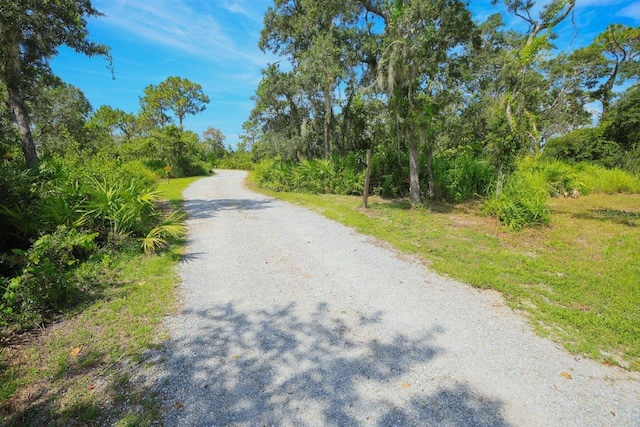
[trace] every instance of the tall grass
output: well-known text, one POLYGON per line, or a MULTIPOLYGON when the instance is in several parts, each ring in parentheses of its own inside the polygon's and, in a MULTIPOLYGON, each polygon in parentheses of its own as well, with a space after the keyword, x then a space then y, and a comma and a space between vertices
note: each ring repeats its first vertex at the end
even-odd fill
POLYGON ((628 172, 620 169, 608 169, 599 165, 588 163, 579 163, 571 164, 556 160, 547 160, 529 157, 520 160, 518 164, 518 172, 540 173, 548 182, 549 192, 552 197, 561 196, 576 190, 583 194, 590 194, 594 193, 607 194, 627 193, 632 194, 640 193, 640 177, 635 176, 628 172))
POLYGON ((519 230, 525 227, 549 225, 551 217, 550 210, 548 206, 549 197, 548 190, 549 186, 546 176, 540 172, 530 171, 519 171, 508 178, 501 192, 494 195, 485 203, 484 208, 485 213, 496 217, 511 230, 519 230))
POLYGON ((433 168, 437 194, 439 199, 450 202, 458 203, 476 198, 480 198, 485 197, 490 194, 491 186, 495 180, 497 175, 495 169, 482 159, 466 154, 457 157, 435 156, 433 163, 433 168))
POLYGON ((593 193, 610 194, 625 193, 636 194, 640 193, 640 177, 620 169, 607 169, 601 166, 590 164, 578 164, 576 168, 579 179, 582 185, 581 191, 586 194, 593 193))
POLYGON ((515 230, 530 226, 549 224, 550 218, 548 205, 549 197, 576 196, 581 194, 602 193, 606 194, 627 193, 633 194, 640 193, 640 178, 620 169, 607 169, 601 166, 587 163, 570 164, 555 160, 545 160, 538 158, 524 158, 519 161, 516 172, 507 178, 503 191, 499 194, 495 194, 485 203, 484 212, 495 216, 508 227, 515 230))

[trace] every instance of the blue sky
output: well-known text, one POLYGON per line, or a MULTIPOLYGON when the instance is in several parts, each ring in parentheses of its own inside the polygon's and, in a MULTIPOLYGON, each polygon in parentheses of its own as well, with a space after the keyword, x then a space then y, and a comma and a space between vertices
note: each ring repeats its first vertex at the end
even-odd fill
MULTIPOLYGON (((257 46, 263 15, 273 0, 93 0, 93 6, 107 16, 89 20, 90 39, 110 45, 116 79, 112 80, 103 58, 88 58, 63 48, 52 62, 53 71, 65 81, 81 89, 95 108, 105 104, 135 114, 139 108, 139 97, 150 83, 156 85, 170 76, 179 76, 200 84, 212 101, 203 113, 185 118, 185 127, 200 134, 210 126, 218 128, 227 136, 226 144, 235 145, 253 105, 251 98, 260 80, 260 70, 278 58, 262 53, 257 46)), ((640 25, 640 0, 578 0, 574 19, 575 28, 569 19, 558 29, 562 38, 556 42, 561 50, 570 50, 587 44, 613 22, 634 26, 640 25)), ((501 9, 491 7, 491 0, 471 0, 470 7, 476 19, 481 20, 501 9)), ((511 26, 521 25, 517 18, 505 15, 505 21, 511 26)))

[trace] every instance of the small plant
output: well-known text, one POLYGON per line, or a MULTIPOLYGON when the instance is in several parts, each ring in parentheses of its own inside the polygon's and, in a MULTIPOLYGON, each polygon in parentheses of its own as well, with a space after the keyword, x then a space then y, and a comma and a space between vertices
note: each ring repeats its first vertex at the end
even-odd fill
POLYGON ((21 275, 10 280, 3 297, 6 308, 18 314, 35 315, 48 312, 57 311, 73 302, 77 291, 73 281, 74 270, 82 261, 87 259, 97 248, 94 241, 98 233, 86 234, 62 225, 58 227, 54 233, 45 235, 38 239, 28 251, 16 251, 16 254, 25 258, 25 265, 21 275))
POLYGON ((144 251, 146 254, 156 253, 169 246, 170 242, 180 239, 184 234, 185 229, 184 222, 185 215, 177 211, 172 213, 159 225, 150 230, 145 237, 141 238, 141 244, 144 251))

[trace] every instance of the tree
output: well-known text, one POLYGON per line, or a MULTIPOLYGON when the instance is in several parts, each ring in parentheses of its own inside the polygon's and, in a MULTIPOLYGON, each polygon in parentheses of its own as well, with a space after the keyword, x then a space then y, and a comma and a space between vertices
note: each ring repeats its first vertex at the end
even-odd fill
POLYGON ((105 105, 103 105, 94 112, 89 119, 89 124, 95 126, 107 129, 109 133, 114 140, 120 139, 129 140, 137 135, 139 128, 138 119, 134 114, 128 113, 122 110, 105 105))
POLYGON ((260 132, 258 123, 254 120, 248 120, 243 123, 242 127, 244 132, 239 135, 240 141, 238 144, 238 151, 243 152, 247 151, 251 151, 254 145, 258 140, 260 132))
POLYGON ((87 142, 87 130, 85 126, 92 107, 82 91, 75 87, 58 80, 53 85, 41 86, 37 96, 37 102, 29 102, 32 120, 34 141, 39 149, 45 153, 64 153, 71 148, 79 148, 87 142))
MULTIPOLYGON (((619 144, 623 156, 627 156, 628 160, 632 160, 637 163, 640 159, 638 158, 640 154, 640 85, 636 84, 628 89, 611 107, 603 118, 602 125, 604 137, 619 144), (632 159, 628 159, 631 154, 632 159)), ((630 169, 640 170, 640 164, 629 165, 630 169)))
POLYGON ((277 64, 271 64, 265 69, 261 71, 263 77, 259 84, 254 97, 255 105, 251 113, 249 121, 261 123, 261 143, 266 144, 277 141, 278 148, 277 152, 284 157, 306 156, 311 154, 311 150, 302 143, 306 133, 310 107, 305 102, 304 95, 295 71, 282 72, 277 64), (285 153, 280 150, 285 145, 281 143, 283 139, 290 143, 285 153))
POLYGON ((167 114, 171 111, 178 120, 179 127, 183 127, 183 121, 186 115, 194 115, 205 110, 207 105, 210 101, 209 97, 203 93, 201 85, 179 77, 172 76, 158 85, 149 85, 144 90, 144 96, 140 98, 143 116, 148 117, 159 126, 163 126, 171 122, 171 117, 167 114))
POLYGON ((226 151, 224 144, 226 137, 221 130, 214 127, 208 127, 203 133, 203 143, 205 147, 205 152, 208 157, 215 159, 223 157, 226 151))
MULTIPOLYGON (((576 0, 552 0, 540 8, 536 18, 534 12, 537 8, 534 0, 504 0, 505 8, 528 25, 527 32, 519 36, 512 37, 513 48, 498 52, 502 65, 496 74, 495 87, 500 94, 497 99, 498 105, 487 108, 492 114, 488 122, 488 139, 498 170, 498 184, 497 191, 500 192, 503 174, 520 150, 529 145, 533 151, 539 150, 541 138, 540 125, 538 114, 540 103, 538 96, 547 89, 547 84, 539 68, 544 53, 553 47, 551 42, 555 37, 554 28, 570 15, 574 9, 576 0)), ((492 0, 493 5, 497 4, 500 0, 492 0)))
POLYGON ((312 135, 312 130, 322 127, 322 151, 325 158, 329 158, 332 149, 331 136, 332 125, 339 87, 351 84, 344 79, 353 76, 350 72, 357 61, 356 50, 353 45, 352 29, 358 15, 358 5, 352 1, 324 0, 278 0, 267 11, 259 45, 262 50, 269 50, 277 54, 286 55, 293 67, 295 80, 308 109, 309 116, 305 126, 307 135, 312 135))
POLYGON ((621 84, 628 80, 640 78, 640 28, 634 28, 619 24, 612 24, 588 46, 574 51, 570 58, 572 67, 581 71, 585 86, 592 91, 592 98, 599 101, 602 106, 602 115, 606 113, 614 97, 613 87, 617 84, 621 84))
POLYGON ((86 17, 102 16, 92 5, 90 0, 65 0, 53 1, 31 0, 3 0, 0 4, 0 80, 6 94, 6 103, 17 126, 26 163, 29 167, 34 168, 38 166, 38 156, 31 129, 31 122, 26 102, 33 93, 34 84, 52 74, 48 61, 58 53, 58 48, 62 45, 66 45, 78 52, 90 57, 95 55, 102 56, 110 60, 108 47, 88 40, 88 31, 86 27, 86 17))
POLYGON ((409 149, 410 197, 413 204, 421 203, 419 168, 419 145, 427 146, 427 172, 429 176, 429 197, 435 197, 435 188, 431 165, 434 138, 439 113, 450 101, 452 95, 447 83, 457 72, 455 49, 461 49, 466 41, 470 39, 474 28, 470 13, 463 2, 455 0, 440 0, 427 2, 404 0, 397 0, 386 4, 389 8, 382 16, 386 25, 384 44, 378 63, 378 86, 386 91, 389 97, 389 107, 401 142, 409 149))

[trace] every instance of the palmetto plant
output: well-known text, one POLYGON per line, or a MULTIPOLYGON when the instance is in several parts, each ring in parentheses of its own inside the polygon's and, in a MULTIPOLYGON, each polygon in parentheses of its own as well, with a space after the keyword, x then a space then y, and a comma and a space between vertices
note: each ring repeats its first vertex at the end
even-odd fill
POLYGON ((119 178, 91 177, 85 189, 86 199, 83 207, 85 220, 91 223, 91 227, 103 234, 114 236, 143 235, 153 222, 155 215, 153 203, 158 198, 158 192, 152 187, 134 178, 119 178))
POLYGON ((54 184, 50 190, 43 192, 42 197, 38 203, 38 219, 42 229, 49 231, 54 231, 59 225, 63 225, 73 228, 78 228, 85 224, 87 219, 84 215, 83 207, 86 197, 83 193, 82 186, 78 180, 71 180, 73 181, 54 184))
POLYGON ((176 211, 172 213, 162 221, 162 223, 150 230, 147 235, 141 238, 140 239, 142 247, 145 253, 154 253, 166 248, 169 244, 171 240, 175 240, 179 239, 183 236, 185 231, 184 220, 184 214, 176 211))

